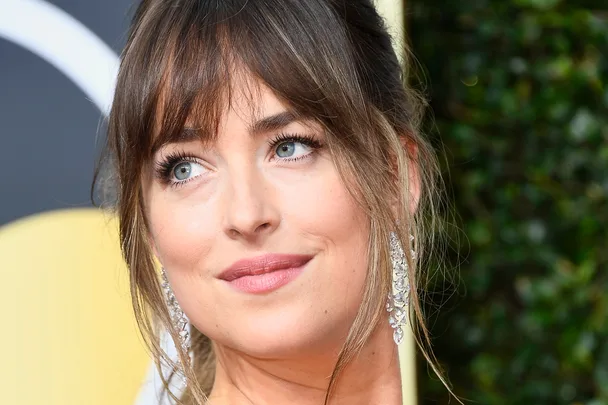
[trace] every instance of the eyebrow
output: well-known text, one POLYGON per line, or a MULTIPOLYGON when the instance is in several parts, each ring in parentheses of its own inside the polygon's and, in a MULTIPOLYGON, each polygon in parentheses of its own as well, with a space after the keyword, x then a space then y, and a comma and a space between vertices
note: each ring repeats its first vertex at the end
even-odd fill
MULTIPOLYGON (((248 126, 248 131, 251 136, 257 136, 261 134, 279 130, 293 123, 301 120, 302 118, 289 111, 284 111, 260 119, 248 126)), ((174 137, 164 140, 161 142, 155 142, 152 149, 153 154, 166 145, 172 143, 185 143, 195 141, 200 139, 200 132, 197 128, 185 127, 174 137)))
POLYGON ((298 119, 292 112, 284 111, 279 113, 265 117, 261 119, 250 125, 249 129, 249 133, 254 136, 264 133, 275 131, 283 128, 298 120, 298 119))

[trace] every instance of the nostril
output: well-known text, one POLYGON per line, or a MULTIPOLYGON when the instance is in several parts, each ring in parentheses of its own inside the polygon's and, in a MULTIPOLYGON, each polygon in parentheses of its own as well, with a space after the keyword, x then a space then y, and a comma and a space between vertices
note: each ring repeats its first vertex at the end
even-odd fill
POLYGON ((256 230, 257 232, 266 230, 266 229, 270 227, 270 223, 266 222, 268 223, 264 223, 258 226, 256 230))

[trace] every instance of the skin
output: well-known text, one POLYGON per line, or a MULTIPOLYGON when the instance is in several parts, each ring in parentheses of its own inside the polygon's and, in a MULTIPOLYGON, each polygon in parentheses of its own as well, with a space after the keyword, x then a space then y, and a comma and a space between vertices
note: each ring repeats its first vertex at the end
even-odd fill
MULTIPOLYGON (((293 122, 282 129, 253 134, 248 129, 257 120, 286 110, 284 105, 266 87, 251 78, 233 84, 234 98, 223 114, 215 143, 204 144, 197 140, 165 145, 154 155, 156 165, 171 153, 180 152, 195 159, 189 181, 174 187, 162 182, 150 169, 144 180, 145 204, 155 253, 165 269, 178 302, 194 326, 212 340, 218 358, 215 384, 210 398, 212 404, 323 404, 330 373, 359 306, 366 273, 368 234, 367 219, 342 182, 326 148, 313 150, 300 143, 293 144, 298 161, 286 161, 268 143, 280 133, 308 135, 324 144, 324 134, 314 122, 293 122), (295 280, 275 291, 260 295, 248 294, 237 290, 216 276, 235 261, 267 253, 307 254, 314 257, 295 280), (253 82, 256 92, 250 91, 253 82)), ((381 322, 361 354, 340 377, 332 404, 401 404, 397 353, 388 322, 381 322)))

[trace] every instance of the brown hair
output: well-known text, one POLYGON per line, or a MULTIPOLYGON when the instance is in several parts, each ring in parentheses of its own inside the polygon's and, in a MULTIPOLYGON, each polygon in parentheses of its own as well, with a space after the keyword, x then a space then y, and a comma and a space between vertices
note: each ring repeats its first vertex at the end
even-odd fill
MULTIPOLYGON (((340 174, 369 217, 369 267, 363 301, 339 357, 327 391, 326 403, 341 371, 366 342, 379 321, 385 321, 384 305, 391 286, 388 234, 396 231, 406 253, 411 287, 411 305, 417 340, 425 357, 438 372, 429 348, 430 342, 419 299, 421 261, 429 258, 437 221, 438 169, 433 149, 419 131, 422 99, 407 85, 384 22, 370 0, 173 0, 143 0, 135 13, 121 61, 114 100, 109 118, 107 144, 102 160, 110 165, 117 178, 116 207, 120 222, 121 247, 129 269, 134 310, 142 333, 159 366, 173 363, 159 345, 159 330, 167 327, 175 342, 179 340, 166 308, 148 237, 148 230, 141 187, 142 170, 150 162, 153 148, 182 130, 187 119, 193 119, 208 133, 215 133, 221 112, 230 101, 235 74, 247 74, 263 83, 296 114, 315 118, 327 133, 327 143, 340 174), (420 184, 420 200, 414 214, 410 209, 411 196, 409 187, 413 175, 420 184), (409 255, 411 247, 418 252, 416 260, 409 255)), ((214 358, 210 340, 192 327, 193 364, 186 371, 189 388, 180 400, 185 404, 203 404, 213 384, 214 358)), ((179 351, 180 359, 185 360, 189 354, 179 351)))

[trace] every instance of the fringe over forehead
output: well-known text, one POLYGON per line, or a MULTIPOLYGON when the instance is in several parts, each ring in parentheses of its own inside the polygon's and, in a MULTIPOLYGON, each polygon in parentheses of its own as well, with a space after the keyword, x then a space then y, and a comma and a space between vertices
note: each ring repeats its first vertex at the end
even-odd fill
POLYGON ((400 82, 398 63, 393 52, 386 52, 391 45, 389 36, 374 31, 379 17, 367 0, 356 6, 344 6, 340 0, 198 0, 156 1, 144 0, 135 15, 127 46, 123 53, 117 87, 124 90, 115 95, 113 110, 122 143, 114 151, 136 157, 139 162, 148 161, 155 147, 177 137, 188 119, 207 136, 216 134, 222 112, 230 105, 236 82, 246 75, 264 84, 295 114, 316 118, 330 134, 340 134, 339 144, 348 148, 348 144, 356 141, 353 131, 368 132, 369 106, 394 115, 392 122, 398 132, 407 133, 408 114, 405 93, 395 92, 395 84, 400 82), (386 60, 386 55, 392 55, 391 60, 386 60))

